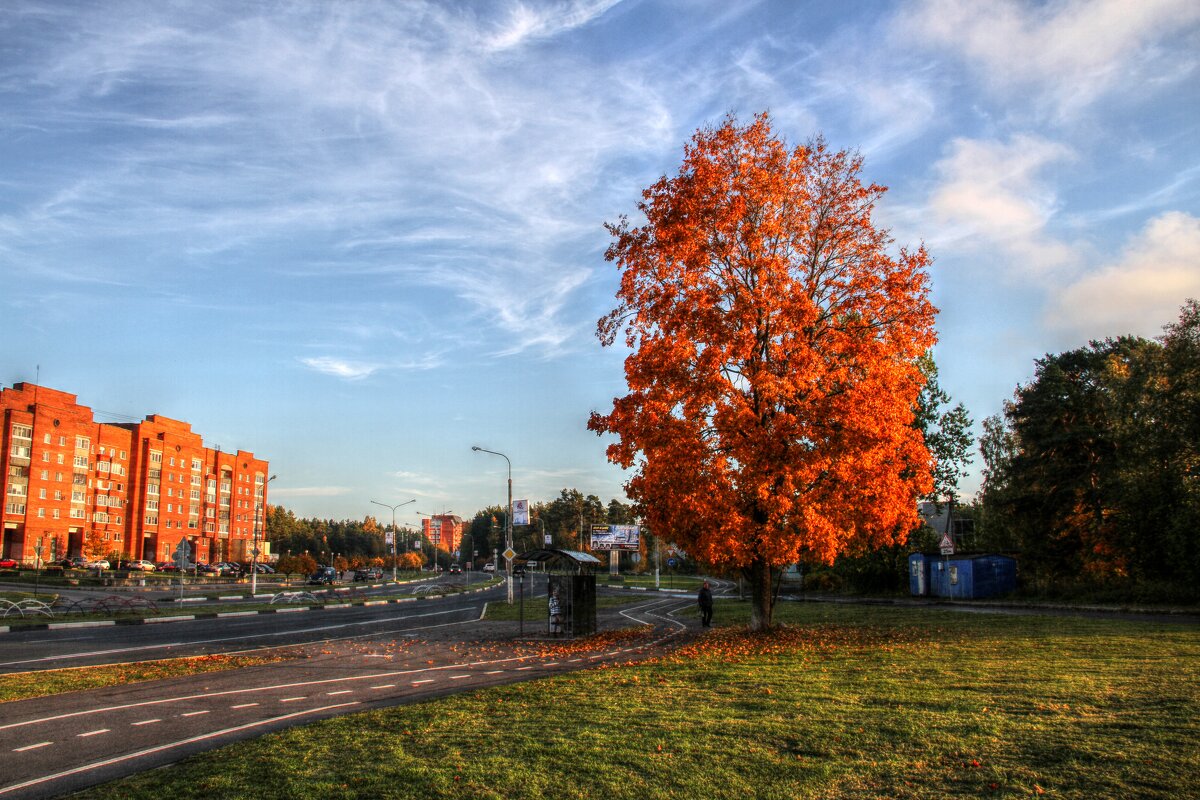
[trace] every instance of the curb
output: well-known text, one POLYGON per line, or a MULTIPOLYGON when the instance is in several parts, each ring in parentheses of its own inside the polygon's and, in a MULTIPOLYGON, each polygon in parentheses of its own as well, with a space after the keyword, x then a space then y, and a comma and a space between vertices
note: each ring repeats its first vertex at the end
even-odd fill
MULTIPOLYGON (((201 612, 193 614, 182 614, 159 617, 143 617, 115 620, 91 620, 72 622, 58 622, 38 623, 14 627, 8 625, 0 626, 0 633, 23 631, 54 630, 79 628, 158 624, 230 617, 329 610, 403 603, 442 598, 450 595, 444 594, 360 601, 333 605, 285 606, 268 609, 222 612, 201 612)), ((458 595, 478 593, 495 587, 490 586, 453 593, 458 595)), ((206 598, 185 598, 184 602, 202 601, 206 598)), ((349 591, 348 587, 334 591, 349 591)))

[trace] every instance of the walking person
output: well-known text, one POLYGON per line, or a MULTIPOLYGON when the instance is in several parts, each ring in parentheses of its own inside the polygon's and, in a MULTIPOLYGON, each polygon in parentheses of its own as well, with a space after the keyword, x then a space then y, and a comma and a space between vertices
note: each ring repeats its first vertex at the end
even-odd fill
POLYGON ((711 627, 711 623, 713 614, 713 597, 709 582, 705 580, 700 589, 698 595, 698 603, 700 611, 702 627, 711 627))

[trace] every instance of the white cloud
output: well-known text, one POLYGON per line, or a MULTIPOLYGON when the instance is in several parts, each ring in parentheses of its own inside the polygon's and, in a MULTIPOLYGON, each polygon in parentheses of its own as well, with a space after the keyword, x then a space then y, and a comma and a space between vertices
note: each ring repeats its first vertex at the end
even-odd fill
MULTIPOLYGON (((1155 46, 1160 39, 1185 29, 1200 18, 1200 5, 1193 0, 1069 0, 1032 4, 1003 0, 926 0, 900 19, 906 33, 918 40, 954 51, 981 70, 987 83, 1006 93, 1034 88, 1062 114, 1088 105, 1118 82, 1150 79, 1140 68, 1158 56, 1155 46)), ((1193 53, 1182 72, 1178 60, 1164 61, 1161 71, 1177 79, 1194 70, 1196 59, 1193 53)))
POLYGON ((1176 319, 1180 308, 1187 298, 1200 298, 1200 218, 1181 212, 1168 212, 1153 219, 1131 240, 1117 260, 1075 281, 1056 297, 1046 316, 1047 327, 1062 331, 1078 341, 1128 334, 1150 337, 1160 334, 1163 325, 1176 319))
POLYGON ((300 361, 306 366, 320 373, 351 380, 358 380, 369 376, 380 369, 380 364, 348 361, 331 357, 316 357, 314 358, 301 358, 300 361))
POLYGON ((956 139, 951 143, 949 154, 934 166, 940 180, 930 198, 929 205, 935 216, 950 227, 940 238, 942 243, 974 249, 1000 250, 1011 257, 1015 278, 1042 277, 1071 263, 1073 256, 1071 249, 1048 234, 1045 228, 1058 207, 1056 195, 1039 177, 1041 172, 1054 163, 1071 158, 1071 151, 1062 145, 1033 136, 1015 136, 1008 142, 956 139))
POLYGON ((600 0, 596 2, 575 2, 548 7, 532 8, 521 2, 511 8, 508 17, 497 32, 486 39, 486 46, 492 50, 506 50, 518 47, 533 39, 544 39, 585 25, 619 4, 622 0, 600 0))

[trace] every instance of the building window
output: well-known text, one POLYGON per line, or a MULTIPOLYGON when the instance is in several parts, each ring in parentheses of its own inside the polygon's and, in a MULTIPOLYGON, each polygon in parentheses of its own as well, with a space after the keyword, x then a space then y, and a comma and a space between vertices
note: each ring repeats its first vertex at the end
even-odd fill
POLYGON ((7 514, 24 515, 26 507, 24 503, 11 502, 7 503, 5 508, 7 514))
POLYGON ((162 461, 162 451, 150 451, 150 463, 155 464, 161 465, 162 461))
MULTIPOLYGON (((158 523, 158 519, 157 515, 146 515, 145 520, 145 524, 149 526, 157 526, 158 523)), ((164 546, 164 552, 167 552, 166 548, 164 546)))
POLYGON ((147 510, 152 510, 157 511, 159 508, 159 500, 147 500, 146 503, 147 510))
POLYGON ((43 442, 48 445, 51 444, 51 436, 49 433, 45 433, 47 434, 44 434, 43 442))
POLYGON ((148 495, 159 495, 159 488, 158 484, 147 484, 146 490, 148 495))
POLYGON ((58 508, 52 510, 52 518, 58 520, 56 519, 60 519, 60 512, 58 508))
POLYGON ((48 480, 49 474, 48 470, 43 469, 40 473, 41 480, 48 480))
POLYGON ((76 508, 72 507, 70 511, 70 517, 76 519, 86 519, 86 511, 82 508, 76 508))
POLYGON ((96 464, 96 468, 98 472, 102 472, 106 473, 110 472, 111 464, 110 462, 98 461, 96 464))
MULTIPOLYGON (((31 446, 14 444, 10 447, 10 453, 13 457, 22 458, 29 458, 31 454, 31 446)), ((50 454, 44 454, 44 458, 50 454)))
POLYGON ((37 514, 38 518, 44 518, 45 516, 45 509, 43 508, 39 508, 37 514))
POLYGON ((90 450, 90 439, 83 437, 76 437, 75 446, 77 450, 81 450, 86 451, 90 450))
POLYGON ((201 460, 197 458, 193 458, 191 462, 191 467, 192 471, 197 472, 202 469, 202 464, 201 460))
POLYGON ((32 439, 32 427, 27 425, 14 423, 12 427, 12 437, 22 439, 32 439))

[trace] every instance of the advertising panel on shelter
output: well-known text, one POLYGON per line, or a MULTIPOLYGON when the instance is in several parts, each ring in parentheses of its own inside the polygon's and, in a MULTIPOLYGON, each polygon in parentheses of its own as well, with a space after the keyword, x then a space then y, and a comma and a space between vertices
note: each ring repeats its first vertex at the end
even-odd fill
POLYGON ((591 533, 591 549, 600 551, 615 550, 638 550, 640 543, 640 528, 635 525, 613 525, 609 526, 593 526, 591 533))

